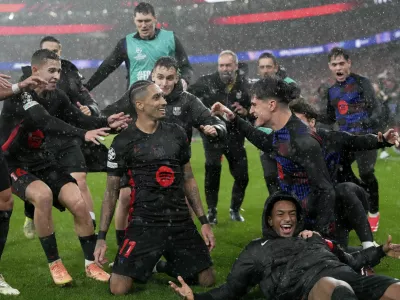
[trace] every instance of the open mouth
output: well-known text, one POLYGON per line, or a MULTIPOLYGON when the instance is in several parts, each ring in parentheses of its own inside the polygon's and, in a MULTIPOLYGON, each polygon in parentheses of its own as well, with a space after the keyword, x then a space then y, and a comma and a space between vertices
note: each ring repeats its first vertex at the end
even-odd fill
POLYGON ((281 225, 280 227, 282 231, 284 234, 288 234, 291 233, 293 227, 291 226, 293 225, 286 224, 285 225, 281 225))
POLYGON ((336 72, 336 76, 339 77, 341 77, 345 74, 342 72, 336 72))

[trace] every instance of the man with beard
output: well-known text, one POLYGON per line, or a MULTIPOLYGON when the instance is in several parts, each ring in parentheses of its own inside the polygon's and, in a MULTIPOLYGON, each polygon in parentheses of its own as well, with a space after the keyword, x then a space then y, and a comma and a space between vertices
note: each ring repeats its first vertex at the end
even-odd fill
MULTIPOLYGON (((167 103, 166 108, 166 115, 163 121, 177 124, 184 128, 190 145, 191 142, 193 127, 197 128, 200 131, 212 142, 216 142, 220 139, 224 138, 226 134, 226 128, 225 123, 218 118, 211 115, 210 110, 195 96, 183 90, 179 75, 179 67, 177 61, 172 57, 161 57, 156 61, 155 66, 152 72, 152 81, 160 87, 167 103)), ((131 204, 134 200, 134 194, 131 195, 131 189, 127 173, 122 178, 120 187, 121 189, 119 199, 116 210, 115 222, 117 242, 121 246, 127 225, 128 215, 132 208, 131 204)), ((121 110, 126 113, 133 112, 132 105, 129 99, 129 93, 125 93, 123 97, 103 110, 103 114, 107 115, 121 110)))
POLYGON ((209 286, 215 283, 215 276, 209 252, 214 248, 215 244, 213 233, 203 210, 199 192, 190 164, 190 147, 184 129, 177 124, 161 122, 166 115, 166 103, 161 88, 149 81, 138 81, 131 86, 129 95, 137 114, 135 123, 115 138, 109 150, 107 186, 102 206, 100 228, 95 253, 96 263, 103 264, 107 247, 105 240, 114 212, 120 184, 120 177, 128 172, 134 189, 134 198, 132 218, 126 231, 125 237, 114 262, 110 283, 110 292, 115 295, 123 295, 129 292, 134 282, 146 282, 151 276, 155 265, 157 272, 162 272, 174 277, 178 274, 203 286, 209 286), (200 236, 190 216, 186 201, 186 197, 202 225, 201 230, 204 240, 200 236), (161 265, 157 263, 162 255, 168 260, 161 265))
POLYGON ((254 286, 259 285, 261 291, 266 299, 287 300, 352 300, 363 299, 376 300, 380 299, 391 300, 400 300, 400 280, 382 275, 363 276, 356 272, 365 265, 376 265, 386 256, 400 259, 400 245, 391 243, 391 235, 383 246, 370 248, 350 254, 345 252, 330 241, 323 239, 317 232, 303 231, 303 210, 297 198, 293 195, 282 193, 276 193, 268 198, 265 204, 263 215, 262 229, 263 237, 249 243, 236 260, 224 284, 207 292, 195 294, 182 278, 178 277, 181 287, 171 282, 170 286, 179 296, 187 300, 228 300, 239 299, 248 293, 254 286))
MULTIPOLYGON (((234 178, 234 184, 232 190, 230 213, 231 220, 243 222, 244 220, 240 213, 240 208, 243 202, 246 188, 248 184, 248 172, 247 155, 244 146, 244 136, 238 131, 228 127, 228 134, 226 140, 212 143, 207 139, 203 137, 203 144, 206 158, 205 167, 205 191, 208 208, 208 218, 211 224, 217 224, 217 214, 218 194, 220 186, 221 168, 221 158, 224 154, 228 161, 231 174, 234 178)), ((239 74, 238 67, 238 59, 236 54, 229 50, 221 52, 218 59, 218 71, 212 74, 203 76, 194 84, 189 87, 188 91, 198 97, 206 107, 210 108, 214 103, 219 102, 223 103, 241 116, 246 117, 250 106, 250 99, 248 94, 249 84, 246 78, 239 74)))
MULTIPOLYGON (((345 131, 354 134, 363 134, 377 132, 381 124, 380 119, 382 115, 382 104, 376 99, 374 90, 369 80, 366 78, 351 72, 351 61, 348 52, 341 48, 333 48, 328 55, 329 67, 336 80, 335 84, 329 88, 328 93, 327 116, 331 123, 338 123, 340 131, 345 131)), ((379 201, 378 182, 374 173, 374 168, 377 157, 377 150, 369 150, 356 153, 355 158, 357 162, 361 179, 368 187, 368 191, 370 195, 370 202, 369 221, 372 231, 377 232, 379 225, 379 201)))
MULTIPOLYGON (((91 143, 84 143, 80 146, 76 140, 67 137, 65 144, 61 146, 58 152, 58 159, 60 164, 76 179, 84 200, 89 208, 91 217, 95 226, 95 216, 92 197, 86 181, 86 176, 87 172, 97 172, 106 170, 107 154, 108 150, 106 146, 102 144, 98 145, 91 143)), ((65 59, 61 59, 61 70, 60 79, 57 84, 57 87, 66 93, 72 104, 79 108, 85 115, 99 116, 100 112, 97 104, 88 91, 83 85, 82 80, 83 78, 76 66, 71 62, 65 59)), ((30 202, 25 202, 25 214, 24 233, 27 238, 33 239, 35 234, 35 229, 33 220, 34 214, 34 207, 30 202)), ((47 49, 61 56, 62 48, 60 41, 51 36, 46 36, 40 42, 40 49, 47 49)), ((23 74, 23 79, 29 77, 32 73, 30 66, 22 67, 23 74)))
POLYGON ((155 61, 162 56, 172 56, 176 58, 182 73, 182 83, 185 89, 190 80, 193 72, 186 53, 181 43, 176 36, 174 32, 156 28, 157 21, 154 8, 150 3, 141 2, 135 7, 133 18, 135 24, 137 28, 137 32, 129 34, 119 41, 112 53, 106 58, 95 73, 89 80, 86 85, 89 91, 93 89, 103 81, 124 62, 128 72, 128 87, 138 80, 147 80, 154 66, 155 61))

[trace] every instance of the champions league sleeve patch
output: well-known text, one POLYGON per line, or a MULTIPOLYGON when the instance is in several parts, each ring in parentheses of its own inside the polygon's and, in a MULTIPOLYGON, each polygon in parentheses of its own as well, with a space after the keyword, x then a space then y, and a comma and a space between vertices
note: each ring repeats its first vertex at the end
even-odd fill
POLYGON ((114 169, 118 168, 118 164, 116 162, 112 162, 116 157, 116 153, 114 149, 112 147, 110 148, 109 149, 108 154, 108 158, 107 167, 114 169))
POLYGON ((34 101, 32 96, 28 93, 27 92, 23 92, 21 95, 21 98, 23 105, 24 110, 27 110, 32 107, 38 104, 36 101, 34 101))

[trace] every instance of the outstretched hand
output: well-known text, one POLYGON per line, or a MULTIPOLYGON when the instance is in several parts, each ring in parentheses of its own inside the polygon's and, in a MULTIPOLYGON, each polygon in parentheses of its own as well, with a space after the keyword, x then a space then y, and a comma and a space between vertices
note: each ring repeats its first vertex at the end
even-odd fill
POLYGON ((389 129, 389 130, 382 134, 380 131, 378 134, 378 140, 379 142, 383 142, 383 138, 389 143, 394 145, 397 147, 398 147, 400 143, 399 138, 399 134, 393 129, 389 129))
POLYGON ((400 244, 393 244, 392 241, 392 237, 393 236, 389 235, 387 240, 385 244, 383 246, 383 250, 386 254, 388 256, 398 259, 400 259, 400 244))
POLYGON ((219 102, 217 102, 212 106, 211 111, 212 115, 216 115, 221 116, 229 120, 233 120, 235 118, 235 114, 228 108, 226 106, 219 102))
POLYGON ((12 87, 12 84, 7 80, 10 79, 11 79, 11 77, 7 75, 3 74, 0 74, 0 88, 7 89, 8 89, 12 87))
POLYGON ((214 126, 210 125, 201 125, 199 129, 206 135, 208 136, 215 137, 219 134, 218 133, 214 126))
POLYGON ((110 128, 114 129, 118 131, 127 127, 128 127, 128 125, 132 120, 129 115, 127 115, 122 112, 120 112, 120 113, 109 116, 107 120, 110 128))
POLYGON ((175 292, 176 293, 182 297, 187 300, 194 300, 194 295, 192 290, 185 282, 181 276, 177 276, 179 277, 177 278, 181 285, 181 287, 177 286, 176 284, 171 281, 169 281, 170 286, 175 292))

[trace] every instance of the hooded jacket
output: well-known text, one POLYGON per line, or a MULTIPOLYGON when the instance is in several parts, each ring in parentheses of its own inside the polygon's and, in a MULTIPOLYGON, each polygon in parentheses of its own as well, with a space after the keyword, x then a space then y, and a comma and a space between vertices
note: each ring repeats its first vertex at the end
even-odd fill
POLYGON ((373 266, 379 263, 381 258, 386 256, 381 247, 373 247, 351 254, 345 253, 333 243, 315 234, 311 238, 305 239, 298 237, 303 225, 303 213, 298 201, 294 196, 277 192, 269 197, 266 202, 263 210, 262 225, 263 237, 249 243, 239 256, 234 264, 225 284, 208 292, 195 295, 194 300, 227 300, 240 299, 253 287, 258 285, 267 299, 292 300, 299 300, 305 298, 316 282, 324 276, 329 276, 329 272, 354 272, 367 265, 373 266), (281 237, 268 224, 267 220, 275 203, 280 200, 287 200, 295 203, 297 209, 298 221, 293 237, 287 238, 281 237))
MULTIPOLYGON (((61 70, 60 79, 58 83, 57 82, 57 87, 66 93, 72 104, 77 105, 78 101, 81 105, 86 106, 90 109, 92 116, 99 116, 100 111, 99 110, 97 102, 93 99, 88 90, 84 87, 82 82, 83 78, 78 69, 73 63, 67 60, 63 59, 61 61, 61 70)), ((23 79, 30 77, 32 75, 31 66, 23 66, 22 69, 23 75, 23 79)))
MULTIPOLYGON (((191 142, 192 132, 192 127, 199 129, 201 125, 213 125, 216 129, 218 133, 218 140, 224 138, 226 134, 226 128, 225 123, 218 118, 211 116, 210 110, 194 95, 184 91, 181 83, 179 80, 173 90, 169 95, 165 97, 167 103, 166 110, 166 116, 164 122, 177 124, 184 128, 188 138, 191 142)), ((136 111, 130 101, 129 96, 129 90, 119 100, 108 106, 102 111, 102 114, 107 116, 122 111, 128 114, 132 114, 136 115, 136 111)))

